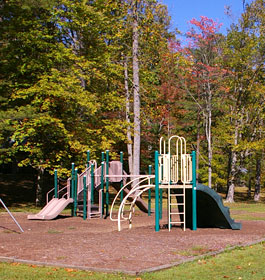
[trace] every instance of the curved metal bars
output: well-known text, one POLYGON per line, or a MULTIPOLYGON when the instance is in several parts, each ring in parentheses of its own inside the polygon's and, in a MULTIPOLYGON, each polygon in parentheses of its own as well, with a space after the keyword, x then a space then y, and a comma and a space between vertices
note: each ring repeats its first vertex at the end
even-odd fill
MULTIPOLYGON (((117 219, 115 219, 112 217, 113 209, 114 205, 122 190, 123 190, 135 181, 139 180, 139 178, 142 178, 143 174, 141 177, 139 176, 125 184, 118 192, 115 197, 112 203, 110 211, 110 219, 113 221, 117 221, 117 219)), ((142 180, 138 181, 136 185, 131 189, 133 189, 138 186, 145 181, 148 180, 155 178, 155 175, 146 175, 142 180)), ((150 184, 150 181, 149 182, 150 184)))
POLYGON ((131 228, 131 224, 132 208, 133 208, 138 197, 145 191, 153 187, 155 187, 155 185, 147 184, 148 185, 143 185, 135 187, 132 189, 130 191, 124 198, 120 205, 118 213, 118 220, 117 218, 118 224, 118 231, 121 231, 121 218, 124 220, 122 221, 129 220, 129 228, 131 228), (129 197, 136 191, 138 191, 140 192, 136 194, 134 199, 130 204, 130 213, 128 218, 124 218, 122 213, 126 202, 129 197))

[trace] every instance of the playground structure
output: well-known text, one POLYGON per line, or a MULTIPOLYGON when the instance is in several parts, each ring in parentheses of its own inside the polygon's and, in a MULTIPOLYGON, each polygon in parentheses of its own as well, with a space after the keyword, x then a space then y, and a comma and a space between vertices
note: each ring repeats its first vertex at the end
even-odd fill
MULTIPOLYGON (((57 169, 54 173, 54 188, 49 191, 46 196, 46 205, 39 213, 32 215, 28 215, 28 219, 37 220, 50 220, 55 218, 70 204, 72 204, 72 216, 77 216, 78 213, 83 215, 83 219, 100 218, 109 216, 109 210, 110 198, 109 187, 112 183, 112 187, 118 191, 125 183, 127 178, 131 177, 123 170, 123 152, 120 153, 120 161, 109 161, 109 151, 106 151, 106 161, 105 158, 105 153, 102 151, 102 161, 100 166, 97 166, 97 162, 93 160, 90 160, 90 154, 88 150, 87 155, 87 159, 86 168, 80 175, 72 162, 72 166, 71 177, 67 179, 66 186, 59 188, 58 184, 57 169)), ((140 196, 135 203, 143 212, 148 212, 147 206, 140 196)), ((128 189, 124 189, 121 193, 121 199, 123 199, 123 195, 128 193, 128 189)))
POLYGON ((162 207, 163 189, 167 190, 167 218, 169 232, 171 229, 172 225, 182 225, 184 232, 186 228, 186 219, 185 215, 186 201, 186 196, 185 192, 186 188, 192 189, 192 209, 194 210, 192 213, 192 229, 196 230, 197 227, 196 222, 196 156, 194 151, 192 154, 187 154, 186 149, 186 142, 185 138, 177 136, 171 136, 167 144, 163 137, 160 138, 160 153, 155 152, 155 175, 147 175, 134 180, 138 182, 131 187, 129 191, 120 204, 118 215, 116 219, 112 217, 113 207, 121 191, 129 185, 132 185, 132 181, 123 186, 116 196, 112 205, 110 218, 114 221, 118 221, 118 230, 121 231, 121 222, 128 220, 130 229, 132 226, 132 215, 134 211, 134 206, 137 199, 144 192, 155 188, 155 230, 159 232, 160 226, 159 222, 162 217, 162 207), (179 190, 178 194, 175 190, 179 190))
POLYGON ((122 223, 128 221, 130 229, 132 226, 132 218, 136 205, 141 210, 151 216, 151 191, 154 190, 155 196, 155 230, 160 231, 160 221, 162 217, 163 193, 167 192, 167 221, 169 232, 174 225, 181 226, 185 232, 187 226, 195 231, 199 227, 213 227, 237 229, 241 229, 241 224, 233 221, 230 217, 229 209, 223 206, 221 197, 213 190, 207 187, 196 183, 196 154, 194 150, 189 154, 186 149, 186 142, 185 138, 173 135, 167 141, 162 137, 160 140, 160 151, 155 151, 155 174, 151 175, 151 166, 149 166, 149 175, 128 175, 123 169, 123 152, 120 153, 120 161, 109 161, 109 150, 102 154, 101 166, 97 166, 97 162, 90 159, 89 151, 87 154, 87 162, 85 171, 79 174, 73 163, 71 177, 67 179, 67 185, 59 190, 58 183, 57 172, 55 169, 54 184, 54 188, 47 193, 47 204, 38 214, 32 215, 28 215, 28 219, 37 219, 46 220, 53 219, 58 216, 67 205, 72 204, 72 216, 77 216, 78 212, 83 215, 83 219, 99 218, 110 216, 111 221, 117 221, 120 232, 122 223), (109 212, 110 199, 110 195, 109 191, 110 183, 117 192, 109 212), (148 193, 148 203, 144 202, 141 196, 146 190, 148 193), (114 213, 114 205, 119 203, 118 213, 114 213), (48 198, 54 193, 52 200, 48 198))

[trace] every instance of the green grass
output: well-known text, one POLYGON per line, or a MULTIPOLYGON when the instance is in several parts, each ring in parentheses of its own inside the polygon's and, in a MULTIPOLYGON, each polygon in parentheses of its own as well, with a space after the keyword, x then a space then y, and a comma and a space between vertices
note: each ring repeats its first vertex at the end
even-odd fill
POLYGON ((225 203, 225 206, 228 206, 230 209, 231 215, 233 219, 238 220, 261 220, 265 221, 265 204, 263 203, 248 202, 242 203, 225 203))
POLYGON ((265 205, 264 203, 250 202, 246 203, 242 202, 238 203, 239 202, 235 203, 224 203, 226 204, 224 205, 229 207, 231 211, 234 210, 247 212, 264 213, 265 213, 265 205))
POLYGON ((131 276, 123 274, 115 274, 99 273, 87 271, 79 271, 74 269, 49 267, 40 267, 33 265, 29 265, 14 263, 0 263, 0 280, 10 280, 14 279, 19 280, 24 280, 65 279, 85 279, 83 280, 90 279, 125 279, 152 280, 169 279, 188 280, 197 279, 209 280, 220 279, 238 279, 265 280, 264 253, 265 255, 265 242, 243 248, 242 247, 229 251, 227 251, 214 257, 209 257, 198 259, 192 262, 183 264, 169 269, 151 273, 145 273, 138 276, 131 276))

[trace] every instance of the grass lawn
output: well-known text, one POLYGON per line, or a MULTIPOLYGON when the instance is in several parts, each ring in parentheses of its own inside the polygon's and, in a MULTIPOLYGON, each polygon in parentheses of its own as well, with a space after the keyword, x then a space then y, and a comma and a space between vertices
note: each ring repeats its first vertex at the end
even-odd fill
POLYGON ((23 280, 62 279, 114 279, 135 279, 139 280, 164 279, 198 279, 202 280, 225 279, 242 279, 265 280, 264 253, 265 255, 265 242, 243 248, 239 248, 225 252, 216 256, 199 259, 193 262, 183 264, 169 269, 151 273, 147 273, 137 276, 130 276, 122 274, 114 274, 98 273, 87 271, 82 271, 66 268, 44 267, 40 267, 33 265, 29 265, 14 263, 0 263, 0 280, 19 280, 19 279, 23 280))

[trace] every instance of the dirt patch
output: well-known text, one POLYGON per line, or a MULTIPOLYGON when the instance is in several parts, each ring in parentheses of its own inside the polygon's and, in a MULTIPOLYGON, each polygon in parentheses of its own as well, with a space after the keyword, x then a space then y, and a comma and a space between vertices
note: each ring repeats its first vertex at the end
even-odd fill
POLYGON ((201 252, 211 252, 237 245, 243 245, 265 237, 265 221, 242 221, 242 230, 235 231, 224 229, 199 229, 195 232, 188 229, 184 232, 181 228, 174 228, 169 232, 166 228, 155 233, 154 224, 154 216, 150 217, 140 213, 133 219, 133 227, 130 231, 125 223, 121 232, 117 232, 117 223, 106 219, 93 219, 84 221, 81 217, 60 216, 58 219, 50 221, 37 221, 27 220, 26 213, 15 213, 16 218, 25 232, 19 234, 19 229, 7 213, 1 212, 0 217, 0 256, 46 263, 54 263, 69 266, 79 266, 96 269, 108 269, 124 271, 139 271, 187 259, 201 252))

